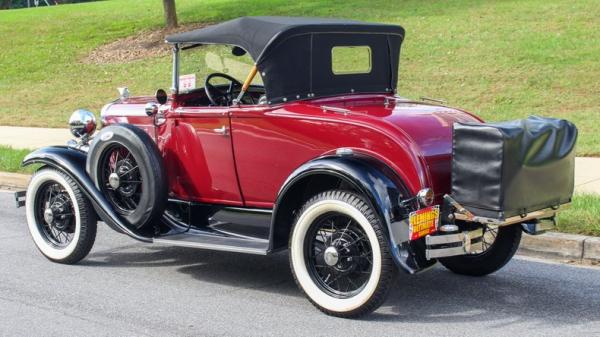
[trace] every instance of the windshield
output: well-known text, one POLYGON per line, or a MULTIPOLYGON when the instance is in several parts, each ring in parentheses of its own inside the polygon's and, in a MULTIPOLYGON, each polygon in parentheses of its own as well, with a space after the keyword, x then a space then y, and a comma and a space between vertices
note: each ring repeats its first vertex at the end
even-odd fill
MULTIPOLYGON (((197 47, 180 51, 179 56, 179 91, 183 93, 191 91, 195 89, 204 87, 204 82, 208 75, 215 73, 223 73, 232 77, 243 83, 253 67, 254 63, 250 55, 235 47, 224 45, 204 45, 197 47)), ((225 80, 217 77, 210 81, 212 85, 225 84, 229 83, 225 80)), ((263 86, 263 81, 258 73, 251 84, 263 86)))

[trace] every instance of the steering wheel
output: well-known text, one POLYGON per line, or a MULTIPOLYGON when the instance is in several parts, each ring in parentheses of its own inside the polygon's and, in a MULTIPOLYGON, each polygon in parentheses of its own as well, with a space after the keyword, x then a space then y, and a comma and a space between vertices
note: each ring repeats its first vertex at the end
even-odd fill
POLYGON ((226 106, 230 105, 233 101, 234 97, 234 89, 242 87, 242 83, 230 76, 226 74, 222 73, 212 73, 206 77, 205 84, 205 89, 206 95, 209 100, 213 106, 226 106), (229 86, 226 92, 224 92, 220 89, 210 84, 211 79, 216 77, 224 78, 230 82, 229 86))

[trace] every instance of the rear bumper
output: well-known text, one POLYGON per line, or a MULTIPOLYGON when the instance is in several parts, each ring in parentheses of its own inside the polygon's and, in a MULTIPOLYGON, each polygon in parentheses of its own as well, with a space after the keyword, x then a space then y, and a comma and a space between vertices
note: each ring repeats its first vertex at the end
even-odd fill
POLYGON ((19 208, 25 206, 26 191, 18 191, 14 193, 15 203, 16 201, 16 207, 19 208))
POLYGON ((479 216, 472 213, 451 197, 448 195, 444 195, 444 200, 441 223, 454 225, 460 222, 463 229, 461 232, 449 233, 438 231, 425 237, 425 256, 427 260, 446 257, 470 254, 476 251, 481 251, 483 227, 491 227, 495 228, 512 225, 521 226, 523 231, 531 235, 537 235, 555 227, 555 219, 559 209, 567 208, 570 204, 565 204, 555 207, 551 207, 518 215, 507 218, 495 218, 479 216))
POLYGON ((447 234, 427 235, 425 238, 426 248, 425 255, 428 260, 437 258, 461 255, 469 254, 474 251, 481 250, 483 230, 481 228, 474 230, 451 234, 447 234))

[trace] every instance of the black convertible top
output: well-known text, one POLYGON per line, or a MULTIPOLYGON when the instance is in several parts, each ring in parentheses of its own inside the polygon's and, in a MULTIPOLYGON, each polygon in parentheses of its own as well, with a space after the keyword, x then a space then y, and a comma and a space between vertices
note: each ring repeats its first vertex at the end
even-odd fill
POLYGON ((242 17, 196 30, 167 36, 167 43, 184 45, 223 44, 238 46, 247 51, 254 60, 263 79, 269 102, 288 101, 306 98, 358 92, 395 92, 400 46, 404 37, 404 30, 401 26, 328 18, 262 16, 260 17, 242 17), (332 70, 332 48, 337 46, 366 46, 370 48, 371 66, 369 73, 335 75, 332 70))
POLYGON ((166 41, 170 43, 225 44, 239 46, 248 52, 258 64, 266 54, 266 50, 292 36, 313 33, 374 33, 404 36, 404 30, 401 26, 375 23, 368 23, 352 20, 325 18, 300 17, 264 16, 242 17, 214 25, 191 31, 167 36, 166 41))

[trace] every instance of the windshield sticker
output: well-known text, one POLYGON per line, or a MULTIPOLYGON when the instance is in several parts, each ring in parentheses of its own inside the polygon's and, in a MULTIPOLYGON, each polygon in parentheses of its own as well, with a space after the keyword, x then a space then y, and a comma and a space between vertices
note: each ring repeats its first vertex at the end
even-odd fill
POLYGON ((188 74, 184 75, 179 76, 179 86, 180 90, 186 91, 191 90, 196 88, 196 75, 194 74, 188 74))

